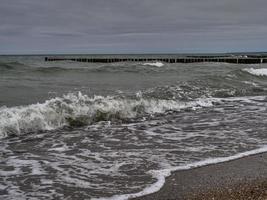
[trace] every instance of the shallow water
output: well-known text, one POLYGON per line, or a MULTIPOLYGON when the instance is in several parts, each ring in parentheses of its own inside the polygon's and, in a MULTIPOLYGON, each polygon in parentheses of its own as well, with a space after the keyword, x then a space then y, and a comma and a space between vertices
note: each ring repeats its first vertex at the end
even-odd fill
MULTIPOLYGON (((102 64, 67 62, 44 62, 42 57, 0 57, 0 64, 0 194, 0 198, 9 199, 79 199, 102 198, 135 193, 139 193, 154 184, 154 191, 162 183, 162 179, 169 171, 178 167, 195 166, 190 164, 223 157, 228 157, 267 146, 266 128, 267 80, 266 65, 238 65, 222 63, 169 64, 165 63, 124 63, 102 64)), ((130 196, 116 196, 123 199, 130 196)))

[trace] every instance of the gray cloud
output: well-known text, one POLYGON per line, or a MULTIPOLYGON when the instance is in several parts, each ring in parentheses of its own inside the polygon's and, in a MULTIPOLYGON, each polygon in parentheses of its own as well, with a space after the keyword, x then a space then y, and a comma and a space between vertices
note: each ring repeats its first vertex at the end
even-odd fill
POLYGON ((114 0, 110 1, 104 0, 32 0, 0 0, 0 54, 17 53, 107 53, 178 52, 251 51, 266 51, 267 39, 266 0, 164 0, 114 0))

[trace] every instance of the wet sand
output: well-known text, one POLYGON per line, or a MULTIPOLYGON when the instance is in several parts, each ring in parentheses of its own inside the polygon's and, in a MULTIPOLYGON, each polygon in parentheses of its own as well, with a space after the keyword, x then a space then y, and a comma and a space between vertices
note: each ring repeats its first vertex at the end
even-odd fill
POLYGON ((267 200, 267 153, 264 153, 246 157, 232 161, 187 170, 174 172, 170 177, 168 177, 164 186, 161 190, 155 193, 135 199, 136 200, 188 200, 237 200, 267 200))

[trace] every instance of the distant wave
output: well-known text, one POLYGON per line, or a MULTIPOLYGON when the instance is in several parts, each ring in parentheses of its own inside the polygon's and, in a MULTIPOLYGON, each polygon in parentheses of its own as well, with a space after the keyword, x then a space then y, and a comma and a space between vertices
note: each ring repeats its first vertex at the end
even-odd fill
POLYGON ((11 70, 19 68, 26 67, 23 63, 17 62, 0 62, 0 70, 11 70))
POLYGON ((149 66, 154 66, 158 67, 162 67, 165 65, 161 62, 152 62, 150 63, 145 63, 142 65, 149 66))
MULTIPOLYGON (((80 72, 85 73, 83 72, 103 73, 107 72, 108 73, 120 72, 137 73, 162 72, 157 69, 165 65, 161 62, 149 63, 144 63, 144 64, 128 62, 126 63, 112 63, 108 64, 104 63, 82 63, 67 61, 59 61, 61 62, 52 63, 40 62, 42 63, 34 62, 29 63, 13 62, 0 62, 0 71, 18 70, 22 69, 26 72, 41 73, 47 73, 64 72, 71 71, 80 72)), ((167 68, 163 70, 168 70, 167 68)))
POLYGON ((158 113, 163 113, 167 111, 178 111, 182 109, 189 108, 212 106, 212 100, 208 99, 199 99, 188 102, 184 102, 173 100, 153 99, 138 97, 134 99, 128 98, 123 98, 96 96, 91 98, 81 93, 75 94, 71 93, 60 97, 54 98, 43 103, 39 103, 27 106, 13 107, 9 108, 5 107, 0 108, 0 138, 6 137, 12 135, 20 135, 20 134, 46 130, 51 130, 66 126, 81 126, 90 124, 101 121, 124 120, 147 115, 152 115, 158 113))
POLYGON ((267 76, 267 68, 256 69, 252 68, 247 68, 243 70, 253 75, 260 76, 267 76))
POLYGON ((37 68, 33 68, 32 71, 38 72, 49 73, 59 72, 71 70, 75 70, 72 68, 56 67, 35 67, 37 68))

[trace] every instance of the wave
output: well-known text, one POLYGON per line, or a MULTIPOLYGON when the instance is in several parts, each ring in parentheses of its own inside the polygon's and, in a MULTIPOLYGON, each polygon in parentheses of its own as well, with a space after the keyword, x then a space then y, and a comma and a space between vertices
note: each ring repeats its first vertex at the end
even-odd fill
POLYGON ((0 62, 0 70, 4 70, 7 71, 14 70, 12 71, 23 69, 23 71, 28 73, 32 72, 43 73, 41 72, 48 73, 60 72, 76 70, 81 70, 88 69, 88 65, 82 65, 79 63, 69 62, 64 61, 56 63, 51 63, 32 61, 26 61, 22 62, 18 61, 14 61, 8 62, 10 61, 6 61, 4 62, 0 62))
POLYGON ((18 62, 17 62, 0 62, 0 71, 5 70, 12 70, 20 68, 24 67, 23 68, 26 66, 22 63, 18 62))
MULTIPOLYGON (((159 62, 153 63, 146 63, 142 64, 138 63, 122 63, 100 64, 85 63, 63 62, 63 61, 58 63, 29 63, 25 64, 17 62, 12 62, 0 63, 0 70, 5 70, 6 71, 23 69, 25 71, 27 70, 28 73, 49 73, 62 72, 60 73, 69 72, 79 72, 83 73, 86 72, 91 73, 89 72, 96 73, 114 73, 121 72, 136 73, 163 72, 162 70, 156 69, 165 65, 159 62)), ((168 70, 167 68, 163 70, 168 70)), ((171 70, 173 69, 168 69, 171 70)))
POLYGON ((247 69, 242 69, 245 71, 253 75, 260 76, 267 76, 267 68, 256 69, 252 68, 245 68, 247 69))
POLYGON ((165 65, 161 62, 153 62, 151 63, 145 63, 142 65, 149 66, 154 66, 158 67, 162 67, 165 65))
POLYGON ((54 98, 41 103, 25 106, 13 107, 9 108, 5 107, 0 108, 0 138, 34 132, 57 129, 66 126, 83 126, 102 121, 126 121, 130 119, 139 118, 156 114, 162 114, 168 111, 179 111, 183 109, 190 108, 195 109, 201 107, 213 106, 213 99, 198 99, 187 102, 176 100, 170 100, 150 98, 144 98, 138 94, 135 98, 108 96, 107 97, 99 96, 89 97, 79 92, 75 94, 70 93, 61 97, 54 98))
POLYGON ((38 72, 49 73, 62 72, 70 70, 78 70, 74 68, 55 67, 37 67, 31 70, 34 70, 32 71, 38 72))
POLYGON ((90 67, 88 70, 92 72, 102 72, 115 73, 119 72, 134 73, 148 73, 153 72, 160 73, 165 72, 178 70, 174 68, 160 68, 165 65, 164 64, 159 62, 153 63, 133 63, 129 62, 127 63, 113 63, 109 65, 99 65, 94 67, 90 67))
POLYGON ((166 177, 170 176, 172 172, 178 171, 187 170, 199 167, 226 162, 236 160, 245 157, 252 156, 258 154, 267 152, 267 146, 261 146, 263 147, 257 149, 244 152, 233 155, 234 156, 224 157, 212 158, 200 161, 186 165, 182 166, 173 167, 169 169, 157 170, 150 171, 150 173, 153 177, 157 179, 157 181, 153 184, 146 188, 142 191, 137 193, 131 194, 116 195, 111 197, 103 198, 94 198, 91 200, 127 200, 129 199, 141 197, 147 195, 157 192, 162 188, 165 183, 166 179, 166 177))

